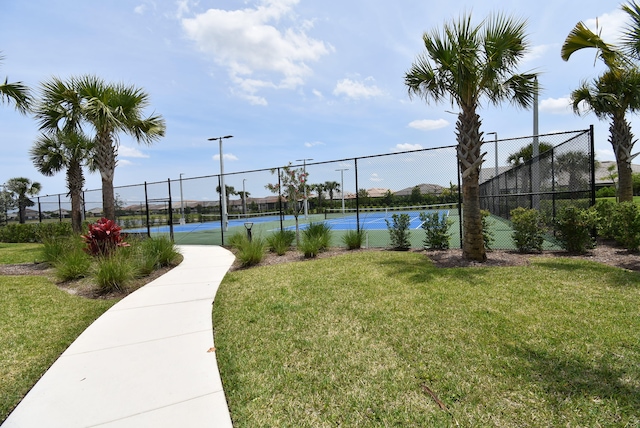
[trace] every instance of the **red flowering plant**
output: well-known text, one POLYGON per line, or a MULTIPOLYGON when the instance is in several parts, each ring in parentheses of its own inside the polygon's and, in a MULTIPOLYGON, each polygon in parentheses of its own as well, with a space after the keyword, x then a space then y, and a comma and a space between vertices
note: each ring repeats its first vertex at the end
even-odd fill
POLYGON ((82 235, 87 246, 85 251, 94 256, 108 256, 118 247, 125 247, 130 245, 123 241, 120 234, 121 228, 112 220, 106 218, 102 218, 95 223, 88 225, 88 232, 86 235, 82 235))

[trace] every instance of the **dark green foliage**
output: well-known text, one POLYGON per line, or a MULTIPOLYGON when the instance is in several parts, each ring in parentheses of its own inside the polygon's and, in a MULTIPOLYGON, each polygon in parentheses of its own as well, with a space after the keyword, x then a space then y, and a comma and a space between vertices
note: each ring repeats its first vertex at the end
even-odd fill
POLYGON ((523 253, 528 252, 538 252, 542 251, 544 239, 544 232, 545 228, 542 216, 539 211, 532 209, 527 209, 522 207, 518 207, 510 212, 513 229, 512 238, 518 250, 523 253))
POLYGON ((491 215, 489 211, 485 210, 481 210, 482 219, 483 235, 483 239, 484 245, 486 250, 492 250, 492 246, 495 240, 494 233, 491 227, 491 223, 489 221, 491 215))
POLYGON ((53 222, 51 223, 42 223, 10 224, 0 227, 0 242, 15 243, 27 243, 42 242, 45 238, 61 236, 69 236, 73 234, 72 228, 70 223, 53 222))
POLYGON ((317 257, 318 253, 322 251, 323 242, 323 238, 321 236, 313 235, 303 235, 303 236, 299 245, 299 249, 303 254, 305 258, 312 258, 317 257))
POLYGON ((362 227, 358 230, 348 230, 342 237, 342 241, 346 246, 348 250, 353 250, 361 248, 365 239, 365 231, 362 227))
POLYGON ((628 250, 637 251, 640 246, 640 209, 634 202, 624 202, 616 205, 612 215, 611 223, 616 226, 612 227, 615 240, 621 245, 628 250))
POLYGON ((266 241, 269 251, 275 253, 280 256, 285 254, 289 250, 293 244, 295 240, 296 236, 295 232, 290 230, 280 230, 267 237, 266 241))
POLYGON ((614 214, 617 209, 618 205, 614 200, 606 199, 598 200, 592 209, 596 211, 598 219, 597 228, 598 234, 605 239, 615 239, 619 225, 614 220, 614 214))
POLYGON ((152 266, 154 270, 174 264, 180 256, 180 254, 176 249, 172 241, 167 236, 162 236, 143 240, 136 246, 140 247, 142 257, 148 266, 152 266))
POLYGON ((596 197, 598 198, 611 197, 616 197, 616 190, 614 187, 608 186, 609 187, 604 187, 596 191, 596 197))
POLYGON ((62 281, 67 281, 87 277, 90 273, 92 261, 91 257, 81 248, 74 248, 73 250, 63 253, 54 264, 56 277, 62 281))
POLYGON ((239 232, 235 232, 237 233, 232 234, 229 238, 225 240, 226 244, 233 248, 240 248, 248 239, 246 233, 239 232))
POLYGON ((408 214, 392 214, 392 223, 387 219, 385 219, 390 235, 390 241, 392 249, 402 251, 407 251, 410 247, 410 232, 409 228, 410 224, 410 218, 408 214))
POLYGON ((569 252, 582 254, 594 246, 594 240, 591 234, 597 223, 597 213, 593 210, 585 209, 569 206, 561 209, 556 217, 554 225, 556 236, 561 246, 569 252))
POLYGON ((100 292, 104 294, 112 292, 119 292, 126 291, 127 283, 135 278, 138 274, 136 263, 134 258, 129 256, 132 254, 130 249, 123 249, 123 251, 117 251, 113 252, 108 256, 93 257, 96 262, 94 276, 100 292))
POLYGON ((424 242, 424 247, 427 249, 435 249, 442 250, 449 249, 449 245, 450 233, 447 233, 452 222, 445 216, 441 216, 438 212, 428 213, 424 212, 419 214, 420 222, 422 222, 421 226, 425 231, 426 234, 424 242))
POLYGON ((253 266, 259 263, 264 258, 265 244, 264 239, 258 236, 254 236, 250 242, 247 238, 238 248, 236 256, 243 267, 253 266))

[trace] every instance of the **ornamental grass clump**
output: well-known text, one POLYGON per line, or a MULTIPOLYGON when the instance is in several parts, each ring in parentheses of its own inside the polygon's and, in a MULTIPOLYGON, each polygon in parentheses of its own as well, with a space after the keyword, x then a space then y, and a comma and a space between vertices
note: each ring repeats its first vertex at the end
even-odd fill
POLYGON ((280 256, 284 255, 291 247, 296 238, 295 232, 290 230, 280 230, 270 235, 266 238, 267 248, 268 246, 269 251, 275 253, 280 256))
POLYGON ((353 250, 360 249, 365 241, 366 233, 364 229, 361 227, 357 230, 350 230, 346 231, 342 237, 342 241, 346 246, 348 250, 353 250))

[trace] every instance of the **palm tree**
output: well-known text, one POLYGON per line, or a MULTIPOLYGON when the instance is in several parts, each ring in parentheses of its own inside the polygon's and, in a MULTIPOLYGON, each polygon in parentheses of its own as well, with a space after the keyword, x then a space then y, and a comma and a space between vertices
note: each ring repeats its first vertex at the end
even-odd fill
POLYGON ((567 61, 575 51, 587 48, 597 49, 598 56, 607 67, 607 71, 590 83, 584 82, 571 94, 573 109, 576 114, 582 114, 580 107, 584 106, 602 120, 611 119, 609 140, 615 153, 619 179, 618 197, 620 202, 631 201, 633 197, 631 162, 632 158, 631 151, 635 143, 629 122, 626 118, 626 112, 636 112, 640 107, 640 69, 632 62, 640 57, 640 6, 634 2, 630 2, 621 8, 632 18, 624 34, 621 47, 604 42, 599 35, 588 29, 583 22, 579 22, 569 34, 562 46, 561 53, 563 60, 567 61))
POLYGON ((73 232, 82 233, 82 191, 85 181, 82 167, 89 162, 94 142, 81 132, 71 131, 58 131, 60 132, 41 135, 30 150, 31 159, 38 171, 46 176, 52 176, 66 168, 67 186, 71 200, 71 215, 73 232))
POLYGON ((37 182, 32 182, 30 179, 22 177, 8 179, 6 187, 8 191, 12 193, 12 196, 17 202, 19 213, 19 220, 20 224, 24 224, 26 219, 26 208, 35 205, 33 201, 27 196, 35 196, 41 191, 41 184, 37 182))
POLYGON ((94 161, 96 168, 100 171, 102 182, 102 195, 104 216, 109 219, 115 220, 115 198, 113 184, 115 169, 117 162, 117 152, 119 144, 118 134, 122 132, 131 135, 138 143, 151 144, 164 135, 165 131, 165 122, 161 116, 155 115, 143 118, 143 109, 149 105, 149 96, 142 89, 122 84, 107 84, 100 78, 91 75, 87 75, 73 81, 73 85, 83 101, 82 112, 82 118, 92 125, 96 133, 95 140, 94 161))
POLYGON ((484 245, 479 197, 479 174, 484 155, 480 151, 483 142, 480 117, 477 113, 483 99, 495 105, 509 99, 515 106, 528 107, 532 105, 536 88, 537 73, 515 74, 518 63, 528 51, 529 43, 525 32, 526 22, 497 14, 489 17, 476 26, 472 25, 470 15, 461 17, 457 22, 446 23, 441 33, 435 30, 422 36, 426 51, 419 56, 405 75, 405 80, 410 96, 416 95, 428 102, 432 100, 437 103, 447 100, 458 106, 459 112, 456 125, 457 155, 462 174, 463 206, 463 257, 469 260, 486 261, 486 251, 484 245))
POLYGON ((576 191, 582 189, 584 189, 589 179, 590 163, 590 156, 584 152, 578 151, 570 151, 565 153, 558 155, 556 161, 558 171, 557 174, 566 174, 568 177, 567 183, 569 191, 576 191))
POLYGON ((320 212, 321 208, 322 209, 324 193, 326 190, 325 184, 321 183, 316 183, 318 184, 313 184, 309 185, 311 191, 316 192, 316 199, 317 211, 315 212, 320 212))
MULTIPOLYGON (((20 113, 25 114, 30 110, 32 99, 29 88, 20 82, 8 83, 8 77, 6 77, 4 83, 0 83, 0 103, 11 103, 15 104, 15 107, 20 113)), ((0 54, 0 62, 5 58, 0 54)))
MULTIPOLYGON (((514 166, 518 166, 533 159, 533 142, 521 148, 521 149, 516 152, 509 155, 507 159, 508 163, 514 166)), ((553 148, 551 144, 540 142, 539 145, 539 155, 553 148)))
POLYGON ((335 192, 339 192, 341 191, 340 187, 340 183, 339 183, 335 181, 326 181, 324 184, 324 190, 328 192, 330 201, 330 207, 333 208, 334 191, 335 192))

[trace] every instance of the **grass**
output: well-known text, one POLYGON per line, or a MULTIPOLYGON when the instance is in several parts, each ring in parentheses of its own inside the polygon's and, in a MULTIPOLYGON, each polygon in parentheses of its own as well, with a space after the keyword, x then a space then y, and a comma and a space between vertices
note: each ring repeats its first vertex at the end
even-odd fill
POLYGON ((217 295, 213 313, 217 358, 235 427, 395 426, 410 427, 439 426, 634 426, 640 425, 640 311, 640 279, 639 274, 584 261, 564 259, 538 259, 527 267, 437 269, 419 253, 359 252, 331 258, 231 272, 225 277, 217 295))
MULTIPOLYGON (((59 290, 49 279, 39 276, 0 276, 0 365, 0 422, 4 420, 22 398, 58 357, 86 327, 117 301, 111 300, 91 300, 73 296, 59 290)), ((2 251, 3 257, 5 252, 3 247, 2 251)))
POLYGON ((0 243, 0 264, 34 263, 42 260, 41 252, 42 246, 41 244, 26 243, 22 244, 6 243, 0 243))

